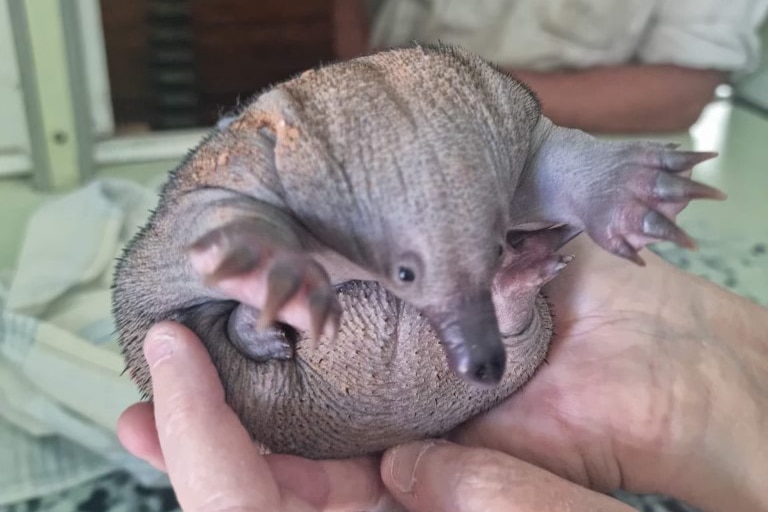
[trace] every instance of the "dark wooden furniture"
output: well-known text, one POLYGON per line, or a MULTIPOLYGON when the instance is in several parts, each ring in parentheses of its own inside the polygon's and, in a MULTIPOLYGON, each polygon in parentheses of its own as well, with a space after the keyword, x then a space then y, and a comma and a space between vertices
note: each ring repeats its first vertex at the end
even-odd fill
POLYGON ((224 112, 262 89, 318 64, 363 54, 367 48, 367 18, 362 0, 101 0, 102 15, 114 112, 118 126, 133 125, 164 129, 211 124, 224 112))

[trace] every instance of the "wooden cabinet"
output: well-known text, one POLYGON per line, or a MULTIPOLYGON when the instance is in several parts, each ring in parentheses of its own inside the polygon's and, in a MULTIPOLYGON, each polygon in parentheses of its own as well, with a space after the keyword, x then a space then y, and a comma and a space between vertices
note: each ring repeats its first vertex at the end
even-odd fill
POLYGON ((266 87, 319 64, 362 54, 367 50, 367 18, 363 0, 130 0, 101 0, 101 7, 113 106, 118 127, 169 129, 212 124, 224 112, 266 87))

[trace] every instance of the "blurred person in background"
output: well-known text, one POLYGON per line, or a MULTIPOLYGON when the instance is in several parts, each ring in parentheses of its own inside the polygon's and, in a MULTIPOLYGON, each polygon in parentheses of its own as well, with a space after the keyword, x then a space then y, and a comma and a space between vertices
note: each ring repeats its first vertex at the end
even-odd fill
POLYGON ((371 48, 382 48, 404 45, 414 41, 421 43, 442 43, 459 45, 495 63, 530 86, 542 100, 544 113, 557 124, 596 133, 666 132, 687 130, 698 118, 704 108, 714 97, 715 88, 755 69, 759 63, 759 29, 768 9, 768 0, 515 0, 368 0, 371 48))

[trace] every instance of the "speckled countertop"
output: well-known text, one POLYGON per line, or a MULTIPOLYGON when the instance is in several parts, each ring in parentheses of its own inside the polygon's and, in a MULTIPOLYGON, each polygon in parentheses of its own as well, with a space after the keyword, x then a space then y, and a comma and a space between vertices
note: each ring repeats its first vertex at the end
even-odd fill
POLYGON ((679 217, 679 222, 697 241, 699 248, 696 252, 685 251, 667 244, 659 244, 654 250, 675 265, 706 278, 756 302, 768 306, 768 116, 720 102, 711 105, 691 132, 690 144, 694 149, 719 151, 719 157, 698 165, 695 178, 725 191, 729 197, 725 202, 698 201, 690 205, 679 217))
MULTIPOLYGON (((756 302, 768 306, 768 119, 744 108, 734 107, 729 102, 718 102, 709 106, 700 120, 692 129, 690 137, 651 137, 660 141, 679 142, 693 149, 720 152, 719 158, 698 165, 695 177, 726 192, 730 196, 727 202, 695 202, 680 215, 680 223, 698 242, 699 250, 695 252, 685 251, 668 244, 657 245, 653 250, 675 265, 708 279, 756 302)), ((153 512, 176 510, 176 504, 171 489, 152 490, 142 487, 125 474, 115 473, 65 492, 18 504, 0 507, 0 512, 153 512)), ((653 496, 638 497, 621 494, 621 498, 638 509, 648 512, 674 512, 692 510, 668 498, 653 496)))

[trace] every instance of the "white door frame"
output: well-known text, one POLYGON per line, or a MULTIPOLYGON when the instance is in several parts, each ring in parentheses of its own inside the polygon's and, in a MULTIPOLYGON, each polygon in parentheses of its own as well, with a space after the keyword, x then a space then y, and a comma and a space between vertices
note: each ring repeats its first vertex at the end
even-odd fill
POLYGON ((60 190, 77 186, 106 166, 118 164, 142 163, 181 158, 202 139, 207 129, 147 133, 140 135, 116 136, 109 83, 99 0, 0 0, 9 7, 6 23, 12 27, 14 48, 23 95, 24 110, 29 136, 26 161, 8 161, 6 166, 21 172, 33 172, 35 184, 41 189, 60 190))

